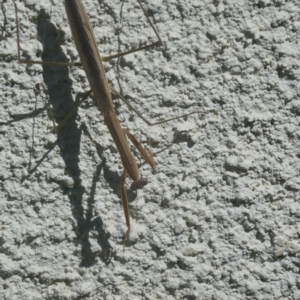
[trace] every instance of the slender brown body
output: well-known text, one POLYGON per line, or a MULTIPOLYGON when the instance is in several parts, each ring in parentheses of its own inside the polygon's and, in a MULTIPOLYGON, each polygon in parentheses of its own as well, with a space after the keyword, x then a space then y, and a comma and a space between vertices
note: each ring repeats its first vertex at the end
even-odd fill
MULTIPOLYGON (((154 123, 149 122, 130 105, 116 90, 109 86, 95 40, 93 31, 81 0, 65 0, 65 7, 73 37, 82 63, 49 62, 37 61, 22 59, 20 53, 20 45, 19 23, 17 11, 17 6, 15 0, 12 1, 15 7, 17 33, 18 59, 20 63, 32 64, 34 63, 46 65, 54 64, 62 66, 83 66, 90 84, 91 90, 79 102, 75 104, 71 111, 61 123, 55 127, 55 131, 59 131, 63 127, 65 123, 78 107, 87 97, 91 91, 93 92, 98 108, 103 116, 106 124, 111 134, 119 152, 124 169, 121 178, 121 196, 127 228, 125 239, 128 238, 130 231, 130 220, 129 209, 125 185, 127 174, 132 180, 131 189, 140 189, 148 182, 140 178, 137 163, 129 147, 126 136, 131 140, 134 145, 149 165, 154 169, 155 165, 151 152, 146 150, 132 134, 127 130, 122 129, 118 119, 115 113, 110 90, 116 94, 149 125, 164 123, 166 121, 161 121, 154 123)), ((104 61, 137 51, 155 46, 162 45, 162 42, 154 26, 150 20, 141 4, 140 0, 137 1, 149 23, 158 38, 156 42, 137 48, 103 58, 104 61)), ((168 120, 176 119, 175 117, 168 120)))
MULTIPOLYGON (((106 124, 111 134, 119 152, 124 169, 121 178, 121 196, 127 228, 125 239, 128 238, 130 231, 130 220, 129 209, 125 185, 127 174, 132 180, 131 189, 141 189, 148 182, 140 178, 137 163, 129 147, 126 137, 128 137, 149 165, 154 169, 155 165, 151 152, 146 150, 130 132, 121 128, 119 121, 115 113, 110 90, 119 96, 129 107, 133 111, 137 113, 147 124, 151 126, 194 114, 199 112, 194 111, 187 114, 165 120, 152 123, 145 118, 122 97, 114 88, 109 86, 95 40, 93 31, 81 0, 65 0, 65 7, 73 37, 82 63, 49 62, 37 61, 22 59, 20 53, 20 44, 19 23, 17 11, 17 6, 15 0, 12 1, 15 7, 15 12, 17 32, 17 39, 18 59, 20 63, 32 64, 35 63, 44 65, 77 66, 82 65, 85 71, 90 84, 91 89, 73 108, 63 121, 57 126, 55 126, 55 131, 59 131, 68 119, 92 91, 96 100, 98 108, 103 116, 106 124)), ((146 13, 140 1, 137 1, 154 32, 157 38, 156 42, 147 45, 103 58, 104 61, 141 50, 156 46, 162 45, 162 42, 157 31, 146 13)))
MULTIPOLYGON (((152 123, 147 120, 130 105, 114 88, 109 86, 95 40, 92 28, 90 24, 85 10, 80 0, 65 0, 65 6, 70 26, 81 61, 81 63, 51 62, 27 60, 28 59, 21 59, 18 11, 15 0, 12 1, 15 7, 15 12, 17 32, 17 39, 18 59, 20 63, 32 64, 35 63, 44 65, 77 66, 83 65, 85 71, 90 84, 91 90, 79 101, 74 106, 71 111, 61 123, 56 127, 54 123, 54 130, 59 131, 71 115, 92 91, 94 95, 98 107, 112 136, 120 155, 124 169, 121 179, 121 195, 126 223, 128 229, 125 234, 125 239, 129 238, 130 228, 130 219, 128 203, 125 186, 126 178, 128 174, 133 180, 131 187, 133 189, 141 189, 147 182, 139 177, 139 170, 135 159, 129 147, 126 137, 128 137, 149 165, 154 169, 155 165, 151 152, 144 149, 137 139, 127 130, 123 130, 115 113, 110 90, 117 94, 129 106, 131 110, 137 113, 147 124, 151 126, 187 116, 199 112, 195 111, 178 117, 175 117, 165 120, 152 123)), ((140 50, 163 44, 157 32, 141 4, 140 0, 137 0, 147 19, 159 40, 151 44, 112 55, 103 59, 104 61, 140 50)))
POLYGON ((139 170, 135 159, 131 151, 118 119, 116 116, 109 87, 103 66, 95 40, 92 28, 81 1, 77 0, 65 0, 65 5, 68 18, 75 43, 84 69, 88 79, 98 107, 112 136, 120 154, 123 166, 131 179, 135 181, 139 179, 139 170))

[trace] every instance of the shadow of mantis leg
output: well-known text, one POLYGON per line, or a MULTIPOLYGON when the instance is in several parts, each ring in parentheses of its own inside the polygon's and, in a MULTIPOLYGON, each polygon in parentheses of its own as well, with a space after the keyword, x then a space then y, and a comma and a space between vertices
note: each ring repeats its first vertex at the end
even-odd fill
POLYGON ((61 122, 58 126, 54 127, 54 131, 58 133, 65 124, 70 117, 75 113, 78 108, 86 99, 92 92, 91 90, 87 92, 86 92, 82 99, 81 100, 76 102, 69 113, 67 115, 61 122))

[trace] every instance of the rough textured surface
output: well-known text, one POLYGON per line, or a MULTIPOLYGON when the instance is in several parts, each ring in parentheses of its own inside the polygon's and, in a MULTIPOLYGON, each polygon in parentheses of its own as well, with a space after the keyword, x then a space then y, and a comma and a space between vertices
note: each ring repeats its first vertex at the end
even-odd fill
MULTIPOLYGON (((105 64, 109 81, 146 116, 158 120, 199 109, 205 111, 215 109, 217 113, 200 114, 150 128, 117 99, 115 103, 121 122, 145 144, 148 138, 153 139, 152 148, 157 165, 155 173, 139 158, 142 175, 150 183, 138 193, 129 192, 132 226, 131 237, 123 253, 122 237, 126 229, 119 194, 119 185, 122 168, 118 154, 100 115, 89 98, 59 134, 52 133, 51 110, 56 122, 60 122, 72 106, 89 88, 83 69, 19 64, 16 59, 16 38, 13 6, 11 0, 1 4, 0 99, 1 103, 0 178, 0 299, 7 299, 217 299, 300 299, 299 252, 300 144, 299 140, 300 102, 300 6, 299 1, 268 0, 238 1, 153 0, 146 3, 147 10, 163 40, 162 47, 139 52, 105 64)), ((62 0, 18 2, 23 58, 48 61, 72 61, 79 59, 68 26, 62 0)), ((143 44, 154 36, 134 0, 122 5, 116 2, 85 0, 85 4, 99 44, 100 53, 105 55, 143 44)))

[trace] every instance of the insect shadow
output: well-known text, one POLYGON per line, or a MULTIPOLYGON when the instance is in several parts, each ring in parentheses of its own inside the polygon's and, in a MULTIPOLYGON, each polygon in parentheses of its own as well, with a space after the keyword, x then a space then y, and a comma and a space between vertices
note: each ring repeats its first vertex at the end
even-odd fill
MULTIPOLYGON (((104 230, 103 222, 100 216, 94 218, 93 207, 96 185, 102 172, 108 184, 112 187, 114 191, 118 191, 119 183, 111 179, 119 176, 105 168, 105 159, 102 154, 104 149, 99 145, 97 145, 97 152, 102 161, 97 167, 93 177, 92 186, 88 200, 86 212, 83 206, 83 196, 85 189, 80 179, 81 171, 79 165, 79 158, 81 134, 86 131, 78 127, 75 121, 77 114, 76 112, 68 121, 64 128, 58 132, 57 144, 60 149, 60 153, 65 163, 65 173, 72 178, 74 183, 72 187, 61 184, 64 193, 68 195, 70 202, 73 216, 78 223, 74 229, 77 237, 77 242, 81 244, 82 248, 81 253, 82 260, 79 266, 88 267, 96 263, 96 259, 100 253, 93 253, 89 239, 89 232, 96 231, 98 235, 97 240, 102 249, 100 256, 101 260, 108 264, 111 256, 112 248, 109 242, 110 234, 104 230)), ((74 105, 74 101, 71 94, 72 82, 69 76, 69 67, 42 65, 43 69, 43 79, 46 86, 50 104, 55 112, 55 122, 59 124, 74 105)), ((49 21, 49 17, 43 9, 38 13, 37 26, 38 35, 43 46, 43 51, 41 55, 42 62, 51 61, 68 62, 67 58, 60 47, 60 39, 63 35, 63 32, 56 28, 54 24, 49 21)))

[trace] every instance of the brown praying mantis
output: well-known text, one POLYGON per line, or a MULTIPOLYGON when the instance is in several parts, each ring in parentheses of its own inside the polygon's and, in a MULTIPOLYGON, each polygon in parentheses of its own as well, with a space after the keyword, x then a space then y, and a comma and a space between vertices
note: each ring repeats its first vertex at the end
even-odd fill
POLYGON ((154 123, 150 122, 131 106, 126 99, 119 94, 114 88, 109 86, 102 62, 127 54, 140 50, 162 45, 161 39, 157 31, 145 11, 139 0, 137 1, 154 32, 157 38, 157 41, 149 45, 101 58, 98 50, 93 31, 83 4, 80 0, 66 0, 64 1, 69 23, 75 44, 80 57, 81 63, 71 63, 32 61, 21 59, 20 52, 20 42, 19 25, 16 2, 12 0, 15 6, 16 28, 17 33, 18 55, 18 59, 20 63, 32 64, 35 63, 46 65, 54 64, 62 66, 83 66, 91 88, 91 90, 75 105, 71 111, 59 125, 54 128, 58 132, 82 102, 92 93, 93 93, 98 108, 101 113, 118 150, 124 169, 121 178, 121 196, 127 228, 125 235, 125 241, 129 237, 131 225, 130 224, 130 217, 128 201, 125 187, 126 177, 129 176, 133 181, 131 185, 132 190, 142 189, 147 183, 147 180, 140 178, 137 162, 130 149, 127 138, 131 141, 148 164, 155 170, 155 163, 151 151, 145 149, 135 137, 126 129, 122 128, 116 114, 112 100, 111 91, 121 98, 129 107, 132 110, 140 116, 148 125, 152 126, 193 114, 199 112, 196 111, 177 117, 172 118, 154 123))

